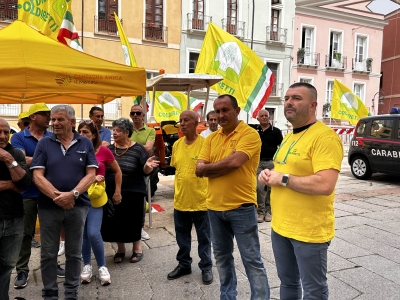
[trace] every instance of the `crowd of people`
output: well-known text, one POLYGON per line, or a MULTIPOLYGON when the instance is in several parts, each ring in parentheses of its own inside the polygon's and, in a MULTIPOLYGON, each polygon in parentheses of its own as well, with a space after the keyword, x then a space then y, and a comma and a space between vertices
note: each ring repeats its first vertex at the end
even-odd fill
MULTIPOLYGON (((293 126, 293 131, 285 136, 270 121, 269 111, 263 109, 258 112, 259 125, 254 129, 239 119, 240 108, 236 99, 228 94, 219 96, 214 102, 214 110, 207 114, 208 130, 197 133, 198 115, 192 111, 183 111, 179 117, 181 137, 173 146, 171 165, 176 168, 174 184, 174 221, 178 251, 176 257, 179 265, 166 276, 170 281, 192 273, 191 245, 193 224, 197 235, 199 264, 204 285, 213 283, 212 260, 212 249, 220 282, 220 299, 234 300, 237 296, 237 280, 233 255, 235 238, 250 286, 251 299, 271 299, 267 273, 261 256, 258 223, 271 221, 271 239, 280 285, 280 299, 324 300, 329 298, 327 279, 327 250, 334 235, 334 191, 343 158, 342 143, 336 134, 316 118, 317 90, 309 83, 294 83, 286 92, 284 104, 284 116, 293 126)), ((0 299, 7 299, 11 272, 16 266, 15 288, 27 287, 29 270, 28 266, 37 214, 40 220, 42 293, 43 299, 58 299, 57 276, 64 276, 65 299, 78 299, 78 284, 92 282, 91 251, 94 253, 101 285, 111 284, 111 276, 107 268, 104 255, 104 241, 117 243, 117 250, 113 258, 114 263, 121 263, 126 255, 125 243, 132 243, 129 261, 134 264, 144 259, 140 240, 150 238, 143 229, 148 182, 158 183, 157 170, 159 162, 154 156, 155 130, 144 124, 144 113, 142 107, 135 105, 130 109, 131 120, 123 118, 113 121, 111 131, 103 127, 104 111, 98 107, 93 107, 89 114, 90 119, 80 121, 77 128, 75 113, 70 105, 56 105, 50 110, 43 102, 32 105, 28 113, 20 116, 21 132, 13 135, 9 144, 10 125, 0 117, 0 218, 3 228, 0 237, 0 299), (65 240, 65 270, 61 269, 57 260, 62 232, 65 240), (110 200, 114 205, 114 218, 103 217, 103 207, 110 200), (94 199, 88 192, 95 186, 103 187, 105 196, 94 199), (52 132, 47 130, 51 121, 52 132)))

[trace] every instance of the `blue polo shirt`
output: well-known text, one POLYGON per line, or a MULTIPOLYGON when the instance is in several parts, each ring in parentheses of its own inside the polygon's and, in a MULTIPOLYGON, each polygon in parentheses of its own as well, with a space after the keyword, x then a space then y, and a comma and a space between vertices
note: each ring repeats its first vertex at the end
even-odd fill
POLYGON ((101 125, 99 132, 100 137, 102 141, 105 141, 110 143, 111 145, 111 131, 108 129, 102 126, 101 125))
MULTIPOLYGON (((38 143, 31 164, 31 170, 38 168, 44 168, 45 172, 44 176, 58 191, 65 192, 72 191, 86 174, 86 167, 92 167, 97 168, 98 166, 92 142, 88 138, 81 136, 74 130, 74 137, 67 151, 54 133, 48 137, 42 138, 38 143)), ((53 200, 40 192, 38 199, 38 208, 61 208, 53 202, 53 200)), ((86 190, 78 198, 75 202, 75 206, 90 206, 90 201, 86 190)))
MULTIPOLYGON (((27 128, 19 133, 13 134, 11 139, 11 143, 14 148, 19 149, 25 152, 25 155, 29 157, 33 157, 38 141, 35 137, 30 134, 29 128, 27 128)), ((23 190, 21 194, 24 199, 31 198, 37 198, 40 192, 39 190, 32 181, 31 185, 27 188, 23 190)), ((52 135, 46 130, 44 133, 44 137, 52 135)))

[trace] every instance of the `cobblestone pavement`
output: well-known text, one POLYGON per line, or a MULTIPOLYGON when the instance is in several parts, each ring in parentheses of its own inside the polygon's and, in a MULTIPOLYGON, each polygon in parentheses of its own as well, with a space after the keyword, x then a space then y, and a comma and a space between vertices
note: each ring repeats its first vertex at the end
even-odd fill
MULTIPOLYGON (((345 157, 337 186, 335 207, 336 217, 336 236, 329 247, 328 264, 328 278, 330 290, 330 300, 357 300, 400 299, 400 187, 399 178, 375 173, 370 180, 363 181, 357 180, 352 176, 345 157)), ((153 228, 145 227, 152 239, 142 242, 144 257, 140 263, 129 263, 129 254, 121 264, 113 264, 112 257, 117 249, 115 244, 106 243, 106 259, 112 280, 112 285, 102 287, 97 277, 96 263, 93 259, 94 276, 90 284, 81 285, 79 289, 79 298, 84 300, 101 299, 175 300, 183 299, 187 300, 198 299, 210 300, 219 299, 219 280, 217 270, 213 266, 214 282, 206 287, 201 281, 201 272, 197 266, 199 260, 196 254, 196 236, 193 230, 193 257, 192 274, 173 281, 167 281, 167 274, 177 266, 175 258, 178 249, 175 239, 173 221, 173 176, 165 177, 161 176, 154 202, 162 206, 166 211, 153 214, 153 228)), ((42 285, 40 271, 40 249, 33 249, 30 265, 31 272, 28 287, 17 291, 13 287, 15 272, 11 277, 10 299, 14 298, 34 300, 40 299, 42 285)), ((277 277, 270 239, 270 223, 261 223, 259 227, 262 254, 269 278, 272 299, 279 299, 279 281, 277 277)), ((234 253, 237 268, 238 288, 238 300, 250 299, 250 290, 237 248, 234 253)), ((60 295, 63 295, 63 280, 59 279, 60 295)), ((59 261, 64 265, 65 259, 63 255, 59 261)))

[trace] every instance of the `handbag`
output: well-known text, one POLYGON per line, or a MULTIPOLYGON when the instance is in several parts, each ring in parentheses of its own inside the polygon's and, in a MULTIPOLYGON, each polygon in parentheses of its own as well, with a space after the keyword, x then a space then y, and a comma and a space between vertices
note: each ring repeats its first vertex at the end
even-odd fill
POLYGON ((112 218, 114 215, 115 208, 114 210, 114 205, 111 199, 108 199, 108 200, 104 206, 103 204, 103 218, 112 218))
POLYGON ((100 182, 95 182, 89 187, 88 191, 88 195, 91 202, 92 207, 97 208, 101 207, 106 204, 108 198, 107 195, 105 191, 105 185, 104 181, 100 182))

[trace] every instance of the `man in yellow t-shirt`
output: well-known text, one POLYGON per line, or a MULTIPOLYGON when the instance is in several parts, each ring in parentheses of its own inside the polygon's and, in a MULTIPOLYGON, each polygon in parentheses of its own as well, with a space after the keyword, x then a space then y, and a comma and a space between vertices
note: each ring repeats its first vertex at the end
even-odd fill
POLYGON ((207 197, 207 205, 211 228, 213 249, 220 280, 220 299, 236 299, 237 293, 237 281, 235 271, 233 254, 233 238, 235 237, 251 288, 251 299, 269 299, 270 293, 266 271, 261 258, 256 208, 256 172, 260 158, 261 142, 259 134, 252 128, 238 119, 240 109, 235 98, 230 95, 221 95, 214 101, 214 109, 217 115, 218 122, 221 128, 207 137, 204 143, 197 162, 196 173, 197 177, 208 177, 209 189, 207 197))
POLYGON ((281 281, 280 292, 280 299, 302 299, 302 293, 305 300, 328 300, 329 293, 326 274, 327 270, 327 249, 334 235, 334 192, 343 157, 343 147, 340 139, 334 131, 322 123, 316 120, 317 94, 315 87, 307 83, 295 83, 289 87, 285 97, 284 110, 285 116, 293 126, 293 132, 286 136, 274 156, 274 170, 265 170, 260 173, 259 180, 266 185, 271 186, 272 228, 271 237, 278 275, 281 281))
POLYGON ((196 230, 198 243, 198 254, 200 258, 199 267, 202 271, 202 282, 207 285, 213 282, 211 252, 210 227, 207 213, 206 200, 208 186, 206 178, 197 178, 195 174, 196 164, 198 157, 204 141, 203 137, 197 134, 196 128, 198 124, 198 117, 196 113, 192 111, 186 110, 181 113, 180 118, 180 129, 184 136, 174 143, 173 147, 171 163, 176 169, 174 186, 175 190, 174 197, 174 218, 176 238, 179 248, 176 258, 180 264, 173 271, 168 274, 167 279, 172 280, 191 273, 191 268, 192 258, 190 257, 191 245, 192 240, 191 235, 192 225, 194 224, 196 230))

